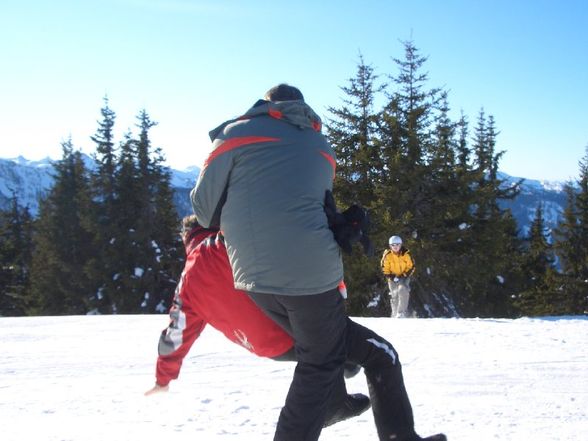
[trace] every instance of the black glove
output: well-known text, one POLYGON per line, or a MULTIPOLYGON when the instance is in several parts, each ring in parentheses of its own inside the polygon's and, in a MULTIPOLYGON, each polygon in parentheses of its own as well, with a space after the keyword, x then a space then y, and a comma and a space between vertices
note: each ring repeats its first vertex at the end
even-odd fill
POLYGON ((348 254, 352 253, 352 245, 356 242, 360 242, 366 255, 371 257, 374 253, 374 248, 367 234, 369 230, 370 224, 369 213, 363 207, 354 204, 342 213, 337 212, 335 201, 332 192, 327 189, 325 197, 325 205, 324 209, 328 219, 329 227, 333 232, 335 239, 344 252, 348 254))
POLYGON ((342 213, 345 218, 348 225, 351 225, 352 232, 350 241, 353 243, 358 239, 362 246, 365 254, 368 256, 373 256, 374 252, 374 248, 367 234, 368 234, 371 224, 369 213, 365 208, 354 204, 342 213))
POLYGON ((333 230, 337 226, 341 225, 345 223, 345 219, 343 215, 337 211, 337 209, 333 194, 330 190, 327 190, 325 194, 324 209, 325 213, 327 216, 329 228, 333 230))

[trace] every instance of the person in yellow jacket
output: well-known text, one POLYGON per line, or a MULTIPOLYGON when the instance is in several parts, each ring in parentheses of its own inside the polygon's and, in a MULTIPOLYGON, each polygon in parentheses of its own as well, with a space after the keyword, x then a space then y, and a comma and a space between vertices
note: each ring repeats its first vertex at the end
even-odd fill
POLYGON ((383 274, 387 279, 389 290, 391 309, 391 317, 405 317, 407 311, 410 293, 410 277, 416 268, 408 250, 403 245, 402 239, 398 236, 392 236, 389 240, 389 249, 384 251, 381 261, 381 266, 383 274))

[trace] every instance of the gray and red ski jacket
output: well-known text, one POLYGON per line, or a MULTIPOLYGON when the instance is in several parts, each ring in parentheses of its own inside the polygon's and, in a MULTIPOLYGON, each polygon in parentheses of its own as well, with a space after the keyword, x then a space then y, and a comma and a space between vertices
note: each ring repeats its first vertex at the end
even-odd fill
POLYGON ((173 379, 177 379, 184 358, 207 324, 219 330, 230 340, 242 346, 258 356, 277 357, 289 351, 293 346, 292 338, 264 314, 245 293, 234 288, 232 274, 225 246, 218 230, 196 227, 190 232, 186 241, 186 263, 174 296, 173 306, 170 310, 170 324, 161 334, 158 349, 159 354, 156 366, 156 380, 159 385, 166 385, 173 379))
POLYGON ((335 154, 322 134, 320 118, 304 101, 269 102, 261 100, 242 117, 226 122, 211 132, 214 147, 203 167, 197 184, 191 193, 192 206, 200 224, 206 227, 219 226, 225 238, 236 288, 252 292, 291 295, 305 295, 322 293, 336 287, 343 278, 343 267, 339 248, 329 227, 324 208, 325 190, 331 190, 335 171, 335 154))

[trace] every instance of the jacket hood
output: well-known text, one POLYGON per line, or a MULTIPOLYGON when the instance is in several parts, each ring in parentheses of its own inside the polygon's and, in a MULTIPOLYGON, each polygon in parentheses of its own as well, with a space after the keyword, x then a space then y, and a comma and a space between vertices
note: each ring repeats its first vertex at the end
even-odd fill
POLYGON ((320 118, 313 109, 302 100, 283 101, 279 102, 273 102, 262 100, 258 100, 243 116, 224 122, 221 125, 209 132, 210 139, 214 140, 218 135, 227 125, 240 120, 245 120, 264 115, 285 121, 301 129, 305 129, 310 128, 316 131, 320 132, 322 127, 322 122, 320 118))

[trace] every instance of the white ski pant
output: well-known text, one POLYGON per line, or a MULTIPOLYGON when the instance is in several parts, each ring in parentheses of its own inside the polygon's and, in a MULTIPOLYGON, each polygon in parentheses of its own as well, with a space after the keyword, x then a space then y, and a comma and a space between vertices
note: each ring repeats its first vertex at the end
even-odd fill
POLYGON ((410 294, 409 278, 400 278, 395 283, 394 278, 388 278, 388 283, 391 308, 391 318, 401 317, 405 317, 407 312, 410 294))

